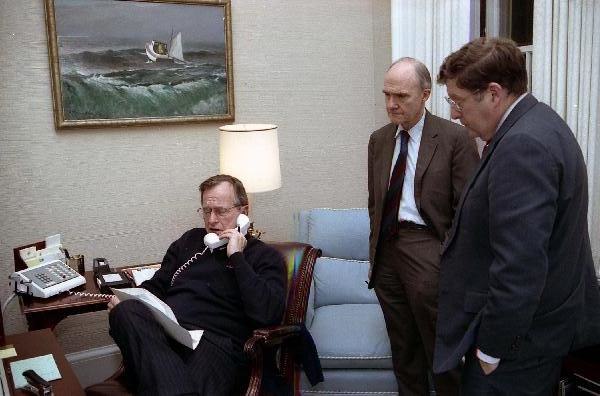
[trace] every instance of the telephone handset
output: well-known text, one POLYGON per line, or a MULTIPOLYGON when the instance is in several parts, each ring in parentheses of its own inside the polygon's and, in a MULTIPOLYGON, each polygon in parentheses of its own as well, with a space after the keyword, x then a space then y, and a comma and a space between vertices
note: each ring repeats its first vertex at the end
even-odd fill
MULTIPOLYGON (((216 233, 208 233, 204 238, 204 242, 205 246, 206 246, 202 252, 198 252, 192 256, 189 260, 177 269, 173 275, 171 280, 170 285, 173 286, 175 280, 180 274, 182 272, 191 265, 191 264, 197 257, 201 256, 205 253, 207 249, 211 249, 211 254, 215 248, 216 249, 228 243, 228 239, 224 238, 220 239, 216 233)), ((236 221, 238 231, 244 235, 246 234, 250 226, 250 221, 248 217, 244 214, 239 214, 236 221)))
MULTIPOLYGON (((226 238, 220 239, 216 233, 208 233, 204 238, 204 245, 212 251, 217 248, 227 244, 230 241, 226 238)), ((239 214, 237 218, 236 224, 240 233, 244 235, 246 234, 250 225, 250 221, 247 215, 243 214, 239 214)))

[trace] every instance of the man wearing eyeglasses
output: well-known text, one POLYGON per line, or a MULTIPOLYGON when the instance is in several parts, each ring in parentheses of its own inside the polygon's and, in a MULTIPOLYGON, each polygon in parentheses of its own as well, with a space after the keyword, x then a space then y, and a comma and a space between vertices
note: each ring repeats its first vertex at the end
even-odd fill
MULTIPOLYGON (((392 350, 392 359, 400 395, 426 395, 429 389, 428 379, 432 366, 435 325, 437 310, 437 291, 440 246, 451 223, 463 187, 479 160, 474 141, 463 127, 433 115, 424 108, 431 91, 431 76, 425 65, 413 58, 402 58, 390 66, 385 76, 383 91, 390 123, 371 135, 368 150, 368 204, 370 220, 370 260, 371 266, 369 286, 374 288, 382 309, 392 350)), ((458 373, 450 373, 433 377, 437 396, 458 394, 458 373)))
POLYGON ((463 395, 550 395, 556 393, 562 358, 569 350, 600 342, 600 295, 593 265, 587 222, 588 194, 586 168, 580 148, 571 130, 555 111, 527 93, 527 75, 524 56, 512 40, 481 38, 469 43, 447 57, 440 68, 438 82, 446 85, 453 117, 488 143, 481 164, 465 189, 442 255, 440 277, 440 289, 434 369, 437 373, 453 369, 465 358, 462 382, 463 395))
POLYGON ((200 199, 203 206, 197 211, 203 217, 205 228, 194 228, 186 232, 168 248, 160 268, 151 279, 139 285, 158 297, 171 307, 180 325, 189 330, 205 330, 199 345, 193 350, 172 340, 155 320, 146 306, 135 300, 120 301, 113 296, 109 304, 110 333, 122 352, 126 377, 132 390, 137 394, 168 395, 227 395, 240 393, 239 387, 247 380, 247 367, 242 347, 255 328, 279 324, 283 316, 286 271, 283 257, 274 249, 254 238, 239 232, 236 226, 237 216, 248 213, 248 198, 243 185, 238 179, 227 175, 216 175, 200 184, 200 199), (221 238, 229 238, 229 243, 222 248, 212 251, 205 246, 203 240, 207 233, 215 233, 221 238))

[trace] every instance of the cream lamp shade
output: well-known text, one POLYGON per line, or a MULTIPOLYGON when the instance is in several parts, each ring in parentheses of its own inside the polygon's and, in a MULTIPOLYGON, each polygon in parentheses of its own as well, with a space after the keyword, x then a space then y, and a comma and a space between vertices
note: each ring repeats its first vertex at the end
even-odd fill
POLYGON ((256 193, 274 190, 281 187, 281 176, 279 159, 278 136, 278 130, 276 125, 268 124, 234 124, 220 127, 220 173, 228 174, 240 179, 249 193, 256 193))

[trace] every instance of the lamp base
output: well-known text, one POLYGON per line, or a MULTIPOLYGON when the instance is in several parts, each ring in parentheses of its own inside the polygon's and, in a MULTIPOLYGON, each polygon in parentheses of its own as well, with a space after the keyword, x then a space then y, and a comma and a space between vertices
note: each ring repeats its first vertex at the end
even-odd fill
POLYGON ((251 222, 247 232, 248 232, 249 235, 253 237, 253 238, 260 239, 262 235, 264 232, 261 230, 255 228, 253 222, 251 222))

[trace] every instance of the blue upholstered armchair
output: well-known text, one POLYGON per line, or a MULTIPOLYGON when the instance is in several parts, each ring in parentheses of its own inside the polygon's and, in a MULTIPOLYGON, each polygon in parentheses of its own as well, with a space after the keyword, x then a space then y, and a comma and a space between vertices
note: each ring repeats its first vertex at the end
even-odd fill
POLYGON ((367 288, 368 270, 368 248, 369 222, 367 208, 356 209, 314 209, 300 212, 298 219, 299 240, 322 250, 322 257, 318 258, 315 265, 306 318, 306 325, 315 342, 323 369, 325 381, 312 388, 305 378, 301 378, 301 392, 306 395, 317 394, 354 395, 397 395, 397 385, 392 369, 391 352, 382 312, 374 291, 367 288))

